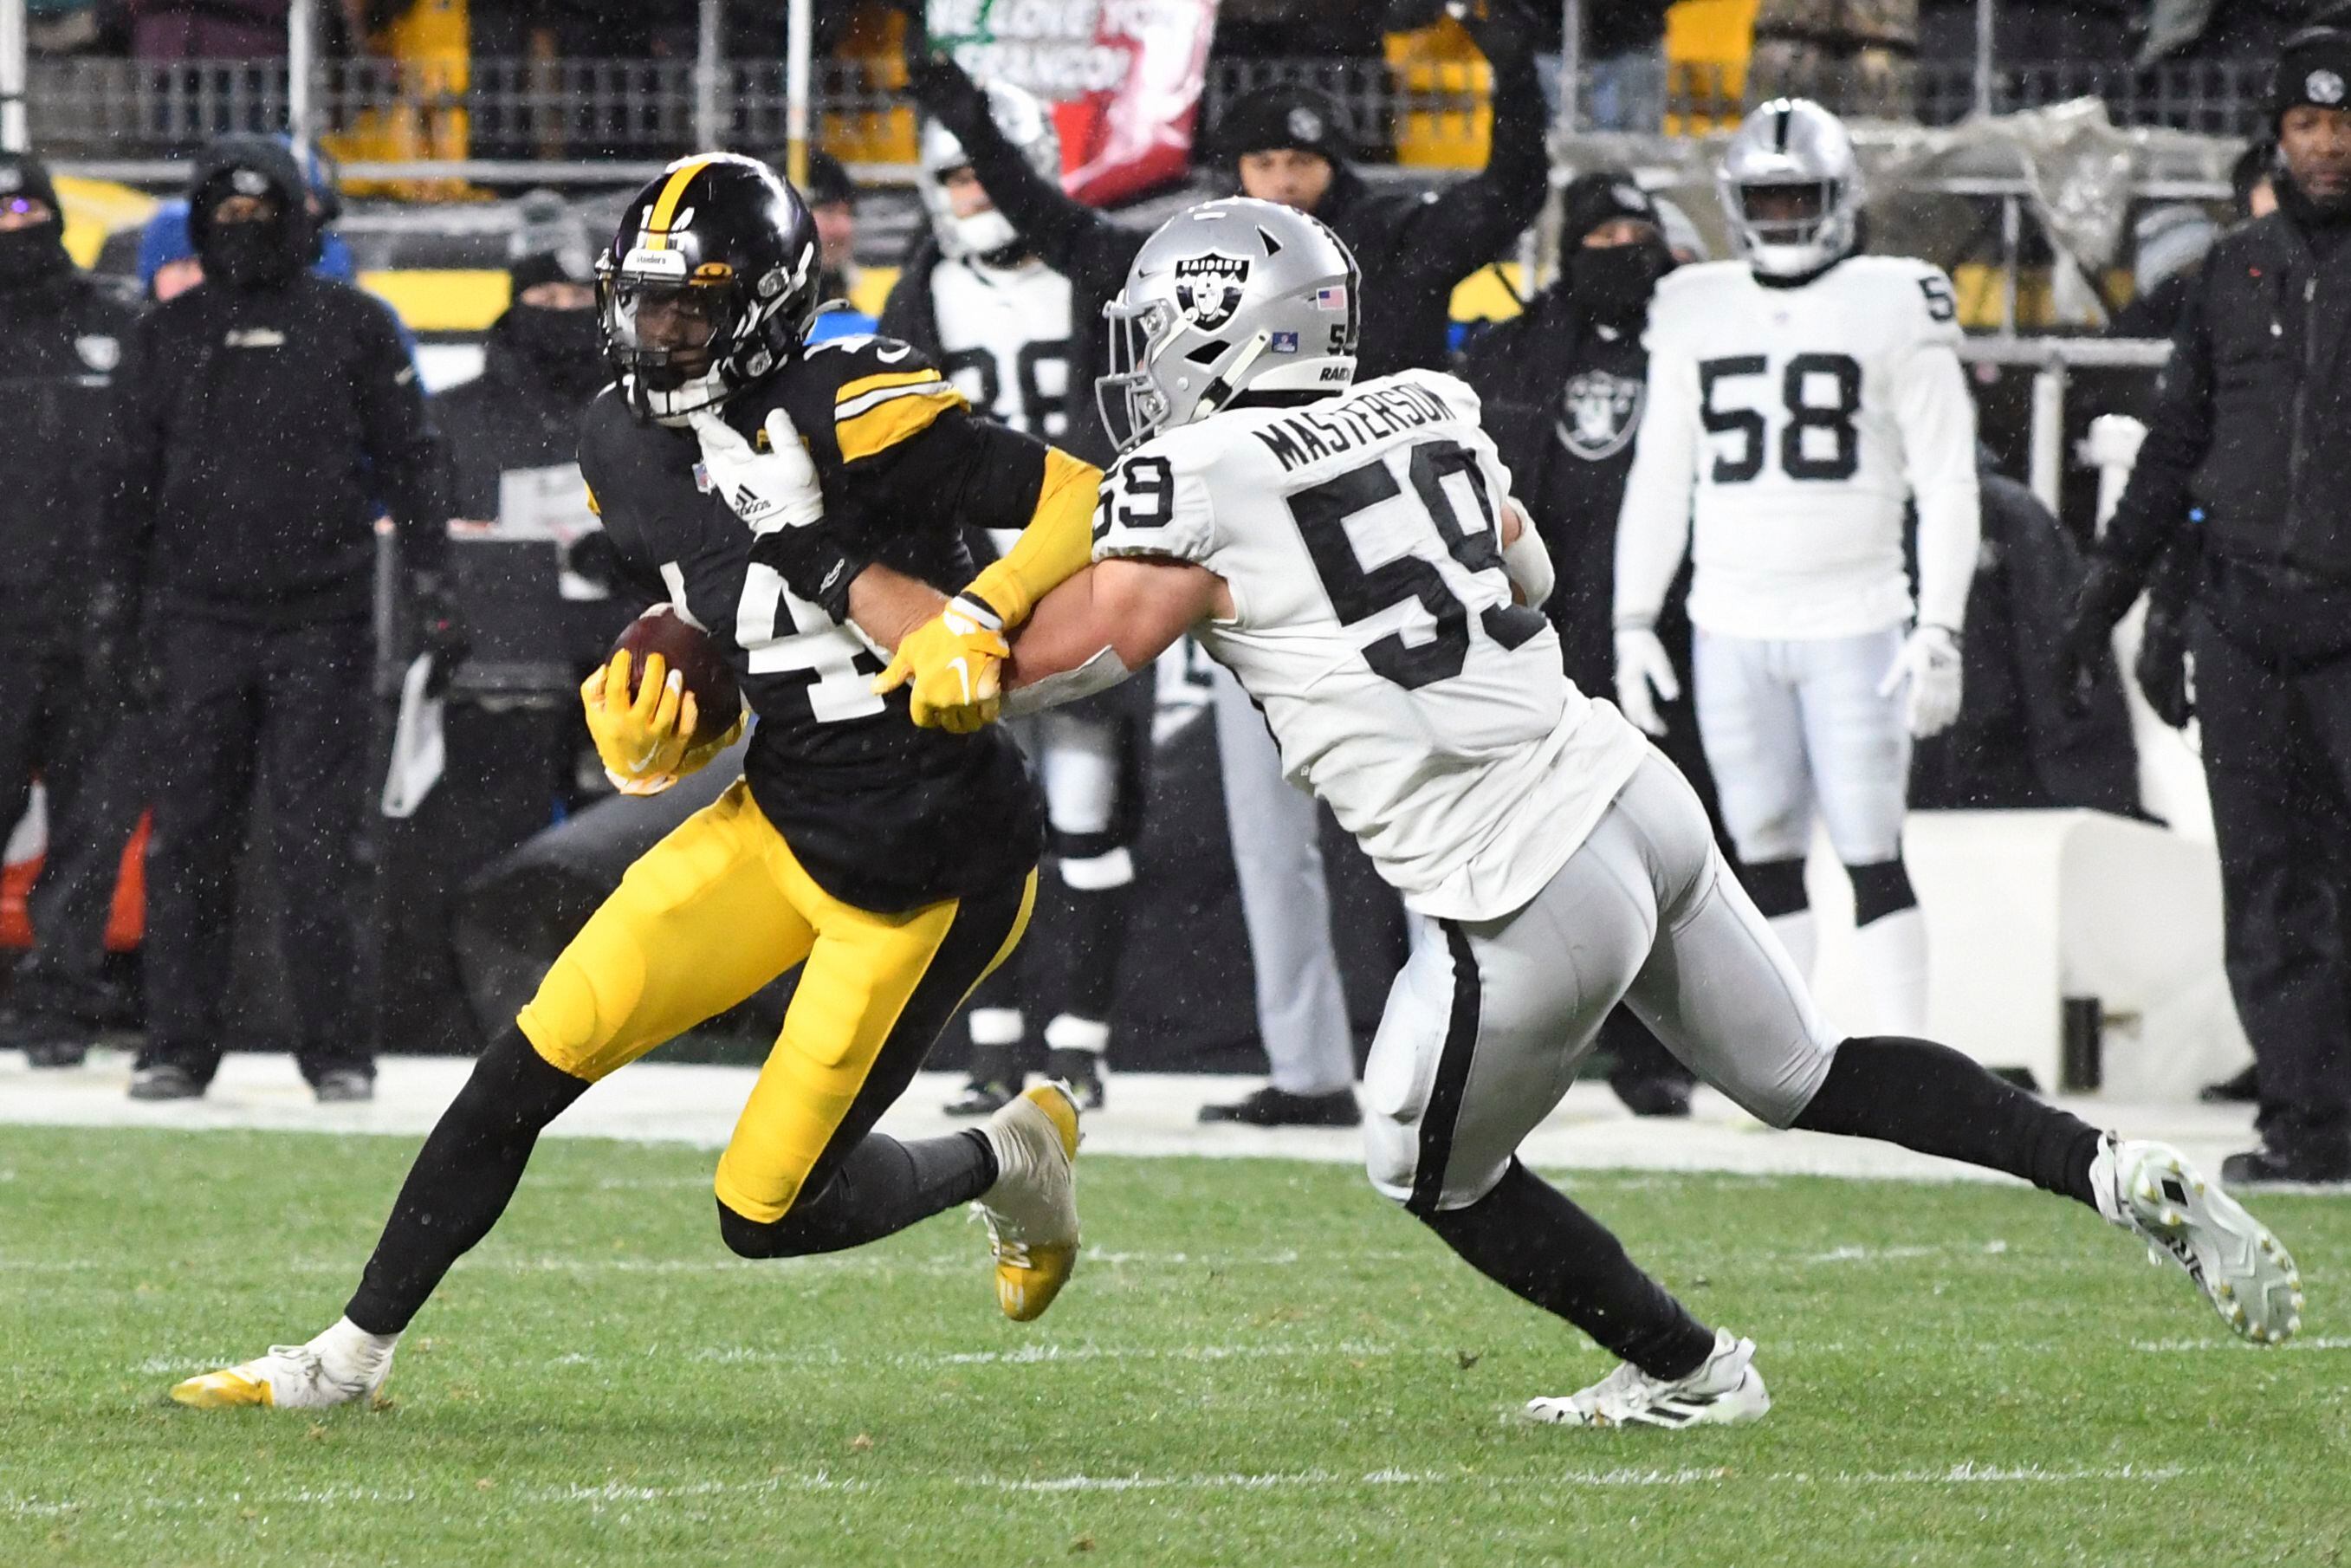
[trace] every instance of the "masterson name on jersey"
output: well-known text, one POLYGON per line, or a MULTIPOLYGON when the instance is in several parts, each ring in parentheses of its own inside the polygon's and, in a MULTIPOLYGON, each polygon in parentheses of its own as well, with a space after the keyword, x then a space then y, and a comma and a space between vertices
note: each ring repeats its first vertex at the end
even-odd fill
POLYGON ((1364 391, 1332 406, 1289 415, 1252 433, 1281 464, 1285 472, 1402 432, 1460 417, 1442 399, 1423 385, 1394 384, 1364 391))

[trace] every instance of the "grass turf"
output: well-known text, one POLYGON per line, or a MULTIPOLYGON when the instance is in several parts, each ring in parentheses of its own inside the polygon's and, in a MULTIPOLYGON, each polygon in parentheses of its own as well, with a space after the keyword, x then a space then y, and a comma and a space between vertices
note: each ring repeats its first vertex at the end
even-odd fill
POLYGON ((163 1399, 176 1377, 316 1332, 340 1310, 413 1140, 0 1128, 0 1564, 954 1563, 968 1563, 1845 1564, 2236 1562, 2326 1564, 2351 1560, 2346 1313, 2335 1291, 2351 1264, 2351 1205, 2285 1197, 2262 1204, 2312 1281, 2302 1349, 2240 1349, 2185 1280, 2071 1206, 2024 1190, 1772 1178, 1576 1176, 1571 1188, 1703 1314, 1755 1337, 1779 1408, 1761 1426, 1730 1431, 1574 1433, 1509 1418, 1527 1395, 1568 1391, 1606 1370, 1602 1354, 1470 1273, 1345 1168, 1274 1162, 1092 1159, 1082 1168, 1090 1252, 1050 1318, 1024 1328, 996 1316, 978 1231, 947 1216, 860 1253, 777 1265, 737 1262, 717 1246, 704 1152, 550 1141, 499 1230, 456 1270, 401 1348, 387 1410, 188 1412, 163 1399))

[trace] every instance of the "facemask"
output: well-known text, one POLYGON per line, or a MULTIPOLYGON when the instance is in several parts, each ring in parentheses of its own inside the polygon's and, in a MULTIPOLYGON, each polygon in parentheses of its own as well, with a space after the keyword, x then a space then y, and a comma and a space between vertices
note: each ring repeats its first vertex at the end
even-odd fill
POLYGON ((71 260, 63 247, 61 225, 52 221, 17 229, 0 232, 0 288, 16 288, 34 284, 69 268, 71 260))
POLYGON ((296 265, 276 224, 262 222, 214 224, 206 234, 201 252, 206 277, 218 279, 234 289, 258 289, 282 285, 292 277, 296 265))
POLYGON ((1000 211, 992 208, 982 213, 950 219, 966 254, 985 258, 993 256, 1019 244, 1019 233, 1000 211))
POLYGON ((1570 256, 1567 270, 1570 298, 1586 319, 1604 323, 1625 324, 1636 320, 1646 310, 1657 282, 1675 265, 1670 252, 1660 241, 1646 240, 1628 245, 1576 248, 1570 256))
POLYGON ((563 309, 517 304, 508 312, 506 329, 517 350, 551 383, 561 389, 592 391, 611 375, 603 358, 597 312, 592 308, 563 309))

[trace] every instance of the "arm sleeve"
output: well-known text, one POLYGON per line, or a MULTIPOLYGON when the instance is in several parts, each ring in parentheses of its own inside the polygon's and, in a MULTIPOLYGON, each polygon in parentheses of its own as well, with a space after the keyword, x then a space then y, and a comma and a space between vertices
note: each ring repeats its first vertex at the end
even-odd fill
POLYGON ((1546 103, 1531 56, 1492 65, 1492 117, 1488 166, 1477 175, 1458 182, 1414 210, 1399 252, 1409 255, 1430 251, 1451 258, 1458 276, 1465 276, 1496 258, 1537 218, 1548 193, 1549 162, 1546 140, 1546 103))
POLYGON ((1092 559, 1091 527, 1102 476, 1099 470, 1050 445, 1044 452, 1043 471, 1030 518, 1010 550, 978 574, 970 586, 973 592, 1011 625, 1020 625, 1043 596, 1087 566, 1092 559))
POLYGON ((1701 430, 1696 361, 1687 354, 1652 350, 1645 405, 1619 515, 1615 552, 1614 623, 1648 628, 1656 622, 1688 548, 1701 430))
MULTIPOLYGON (((2134 580, 2144 575, 2184 522, 2192 505, 2189 482, 2210 443, 2210 350, 2203 287, 2191 290, 2158 382, 2157 408, 2126 489, 2096 548, 2096 554, 2123 567, 2134 580)), ((2199 281, 2210 269, 2199 270, 2199 281)))
POLYGON ((436 570, 446 564, 449 513, 442 442, 429 416, 415 365, 402 342, 389 308, 369 298, 361 317, 360 352, 357 368, 361 434, 372 473, 398 531, 402 565, 410 570, 436 570))
POLYGON ((1927 329, 1896 368, 1894 389, 1895 413, 1902 434, 1906 473, 1917 508, 1918 624, 1941 626, 1957 635, 1962 629, 1979 555, 1981 527, 1974 408, 1956 350, 1957 325, 1927 320, 1927 329))

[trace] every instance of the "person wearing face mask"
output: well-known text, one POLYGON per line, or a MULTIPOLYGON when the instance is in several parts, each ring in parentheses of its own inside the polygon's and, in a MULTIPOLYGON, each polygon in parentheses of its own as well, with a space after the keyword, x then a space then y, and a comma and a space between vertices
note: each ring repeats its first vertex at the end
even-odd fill
MULTIPOLYGON (((1614 677, 1612 608, 1615 525, 1634 455, 1647 370, 1641 329, 1657 281, 1676 267, 1658 207, 1625 170, 1602 170, 1580 175, 1562 197, 1563 261, 1558 280, 1529 300, 1523 312, 1471 340, 1460 373, 1481 396, 1485 422, 1557 570, 1557 587, 1541 608, 1559 633, 1566 672, 1582 690, 1607 691, 1614 677)), ((1621 1007, 1602 1025, 1601 1044, 1610 1061, 1610 1083, 1638 1115, 1687 1115, 1695 1078, 1621 1007)), ((1727 858, 1737 863, 1721 829, 1713 782, 1685 698, 1670 706, 1676 719, 1657 743, 1699 793, 1727 858)), ((1668 597, 1673 609, 1659 633, 1688 692, 1690 628, 1680 610, 1687 583, 1668 597)))
POLYGON ((2259 1147, 2230 1157, 2221 1174, 2232 1185, 2280 1182, 2351 1185, 2351 365, 2341 348, 2351 323, 2351 31, 2320 26, 2290 37, 2275 68, 2270 109, 2278 143, 2274 211, 2220 235, 2189 285, 2146 442, 2120 503, 2097 545, 2065 636, 2071 668, 2092 670, 2166 549, 2184 540, 2195 571, 2186 643, 2221 868, 2228 979, 2257 1068, 2259 1147))
POLYGON ((1 1043, 23 1048, 35 1068, 78 1065, 110 1009, 103 980, 104 940, 116 867, 130 831, 106 758, 116 711, 91 699, 85 630, 102 485, 91 482, 113 465, 111 390, 123 343, 138 314, 133 302, 77 268, 64 246, 62 209, 47 167, 30 153, 0 153, 0 381, 9 414, 0 424, 0 457, 11 482, 0 516, 0 617, 12 678, 0 685, 0 825, 14 825, 25 813, 37 775, 44 788, 49 836, 42 872, 30 896, 35 947, 16 967, 1 1043))
POLYGON ((463 658, 467 639, 444 580, 448 520, 440 444, 390 308, 363 293, 306 271, 312 251, 305 183, 288 150, 269 138, 233 136, 215 141, 197 162, 190 191, 190 224, 204 281, 141 318, 126 342, 115 422, 123 455, 108 511, 102 576, 90 613, 108 686, 157 696, 161 731, 144 965, 149 1036, 133 1074, 133 1097, 162 1101, 201 1096, 221 1059, 236 849, 261 777, 268 777, 303 1072, 323 1101, 368 1099, 373 1089, 367 1030, 355 1008, 357 857, 376 646, 371 619, 379 515, 389 510, 416 622, 412 633, 444 675, 463 658))

